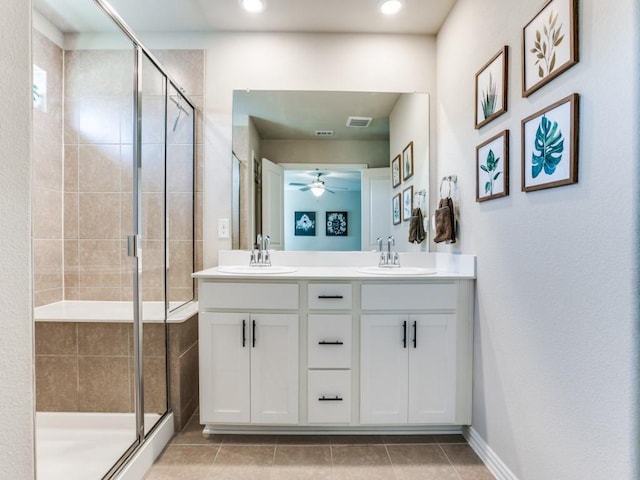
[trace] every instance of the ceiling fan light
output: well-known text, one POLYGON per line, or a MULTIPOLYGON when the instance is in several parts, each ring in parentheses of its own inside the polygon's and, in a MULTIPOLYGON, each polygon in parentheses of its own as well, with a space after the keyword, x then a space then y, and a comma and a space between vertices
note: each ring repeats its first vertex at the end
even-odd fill
POLYGON ((315 197, 319 197, 323 195, 325 189, 320 186, 312 186, 310 189, 312 193, 315 197))
POLYGON ((394 15, 398 13, 402 9, 403 5, 402 0, 382 0, 379 4, 379 8, 380 12, 386 15, 394 15))
POLYGON ((249 12, 256 13, 262 12, 266 7, 266 0, 240 0, 241 5, 243 9, 249 12))

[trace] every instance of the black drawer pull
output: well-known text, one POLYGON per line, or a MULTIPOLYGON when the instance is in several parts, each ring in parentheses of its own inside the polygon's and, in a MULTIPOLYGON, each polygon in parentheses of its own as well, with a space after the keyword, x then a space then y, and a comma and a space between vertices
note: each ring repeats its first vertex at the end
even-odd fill
POLYGON ((320 295, 319 294, 318 299, 342 299, 345 298, 341 295, 320 295))
POLYGON ((403 341, 402 339, 403 344, 403 348, 407 348, 407 323, 408 322, 404 321, 402 326, 403 330, 403 341))
POLYGON ((252 347, 255 348, 256 344, 256 322, 254 319, 252 322, 252 347))
POLYGON ((320 401, 343 401, 343 398, 342 398, 338 396, 332 397, 328 397, 328 398, 323 395, 323 396, 318 399, 320 401))
POLYGON ((341 341, 332 341, 334 342, 324 341, 324 340, 317 343, 320 345, 342 345, 345 344, 341 341))
POLYGON ((246 345, 246 320, 243 320, 242 323, 242 347, 244 348, 246 345))
POLYGON ((416 348, 417 348, 417 323, 415 320, 413 323, 414 338, 413 336, 413 347, 416 348))

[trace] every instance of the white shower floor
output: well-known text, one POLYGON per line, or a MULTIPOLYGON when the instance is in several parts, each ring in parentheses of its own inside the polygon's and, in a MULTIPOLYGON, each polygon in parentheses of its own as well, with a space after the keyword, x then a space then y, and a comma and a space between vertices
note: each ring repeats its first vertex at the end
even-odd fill
MULTIPOLYGON (((133 413, 76 413, 36 412, 36 464, 38 480, 98 480, 103 477, 135 440, 135 417, 133 413)), ((147 433, 161 416, 156 414, 145 414, 145 428, 147 433)))

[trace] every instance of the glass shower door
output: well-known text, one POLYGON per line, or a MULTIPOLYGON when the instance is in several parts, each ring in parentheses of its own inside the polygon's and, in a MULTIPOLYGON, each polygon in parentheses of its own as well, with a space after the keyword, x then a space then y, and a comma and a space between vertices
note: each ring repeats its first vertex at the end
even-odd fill
POLYGON ((168 409, 167 386, 166 264, 167 253, 166 230, 166 127, 166 77, 149 58, 142 52, 141 68, 140 125, 140 167, 138 172, 140 229, 140 234, 142 250, 139 277, 140 286, 142 331, 141 363, 142 383, 142 412, 144 412, 144 431, 146 435, 168 409))

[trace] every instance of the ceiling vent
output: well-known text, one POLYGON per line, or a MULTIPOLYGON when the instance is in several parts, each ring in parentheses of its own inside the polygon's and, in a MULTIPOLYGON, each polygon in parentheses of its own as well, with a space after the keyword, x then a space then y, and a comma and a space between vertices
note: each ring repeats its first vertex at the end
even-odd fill
POLYGON ((332 130, 316 130, 315 132, 315 136, 322 137, 330 137, 334 135, 334 131, 332 130))
POLYGON ((362 117, 350 116, 347 121, 346 126, 356 128, 364 128, 369 127, 370 123, 372 122, 372 118, 370 117, 362 117))

